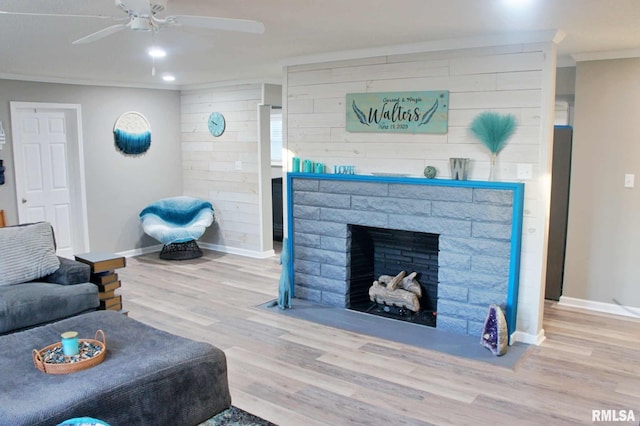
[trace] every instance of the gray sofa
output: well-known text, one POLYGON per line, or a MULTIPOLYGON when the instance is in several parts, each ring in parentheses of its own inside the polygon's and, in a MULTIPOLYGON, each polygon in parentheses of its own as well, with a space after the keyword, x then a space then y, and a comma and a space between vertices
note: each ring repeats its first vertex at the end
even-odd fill
POLYGON ((54 239, 50 224, 40 223, 25 226, 0 228, 0 370, 0 425, 50 426, 71 418, 93 417, 114 425, 197 425, 229 407, 231 400, 228 384, 226 358, 223 351, 209 344, 176 336, 149 326, 114 311, 94 311, 99 304, 96 285, 86 282, 89 278, 89 266, 55 256, 54 239), (57 375, 45 374, 34 367, 32 351, 59 342, 61 334, 69 330, 77 331, 82 339, 93 338, 98 328, 105 333, 107 350, 104 361, 93 367, 70 374, 57 375))
POLYGON ((98 290, 97 286, 89 282, 90 267, 85 264, 56 256, 55 240, 51 224, 44 222, 0 228, 0 335, 6 334, 69 317, 88 311, 96 310, 99 305, 98 290))

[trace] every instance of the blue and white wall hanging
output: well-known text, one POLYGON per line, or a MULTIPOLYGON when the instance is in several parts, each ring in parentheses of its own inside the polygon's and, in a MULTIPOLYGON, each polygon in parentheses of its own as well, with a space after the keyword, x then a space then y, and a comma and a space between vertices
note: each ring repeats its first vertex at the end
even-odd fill
POLYGON ((122 114, 116 121, 114 128, 114 139, 116 147, 125 154, 134 155, 144 154, 149 148, 151 143, 151 129, 148 120, 141 114, 135 111, 131 111, 122 114))
POLYGON ((419 133, 446 134, 448 130, 448 123, 449 91, 409 91, 407 92, 360 93, 346 94, 346 131, 351 132, 408 133, 419 133))

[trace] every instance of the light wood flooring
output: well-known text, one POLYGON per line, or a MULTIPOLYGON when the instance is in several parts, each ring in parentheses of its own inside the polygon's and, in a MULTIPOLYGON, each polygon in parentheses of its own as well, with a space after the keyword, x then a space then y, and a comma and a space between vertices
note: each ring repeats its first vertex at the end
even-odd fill
POLYGON ((122 281, 123 304, 130 317, 175 334, 212 343, 226 352, 233 404, 280 425, 403 425, 407 424, 476 425, 537 425, 592 424, 592 409, 634 410, 637 425, 640 421, 640 320, 572 310, 549 303, 545 305, 544 328, 548 339, 540 346, 532 346, 513 370, 339 330, 257 309, 255 306, 276 298, 280 271, 277 257, 260 260, 206 250, 203 258, 185 261, 162 261, 155 253, 128 259, 126 268, 118 271, 122 281))

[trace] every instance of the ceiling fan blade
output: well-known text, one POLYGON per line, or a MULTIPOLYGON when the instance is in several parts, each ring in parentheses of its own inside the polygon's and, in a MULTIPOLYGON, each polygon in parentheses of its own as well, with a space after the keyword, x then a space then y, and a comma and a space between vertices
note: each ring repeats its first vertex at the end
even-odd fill
POLYGON ((151 15, 151 5, 149 0, 119 0, 119 3, 130 12, 134 12, 141 15, 151 15))
POLYGON ((169 24, 174 25, 179 25, 212 29, 216 30, 244 32, 262 34, 265 30, 264 24, 260 22, 251 20, 213 17, 182 15, 168 16, 164 21, 169 24))
POLYGON ((0 15, 8 15, 31 16, 54 17, 63 17, 82 18, 86 18, 109 19, 113 19, 113 17, 105 15, 88 15, 66 14, 56 14, 40 13, 20 12, 16 12, 6 11, 0 10, 0 15))
POLYGON ((127 24, 117 24, 119 25, 114 25, 103 29, 88 35, 72 42, 72 44, 84 44, 93 42, 113 34, 120 31, 128 28, 130 26, 127 24))

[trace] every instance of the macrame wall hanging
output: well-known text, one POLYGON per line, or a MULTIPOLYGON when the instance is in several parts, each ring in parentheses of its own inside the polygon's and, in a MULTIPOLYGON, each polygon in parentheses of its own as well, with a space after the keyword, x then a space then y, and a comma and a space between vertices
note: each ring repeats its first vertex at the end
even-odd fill
POLYGON ((116 121, 114 128, 114 139, 116 147, 125 154, 134 155, 142 154, 149 149, 151 142, 151 129, 148 120, 141 114, 137 112, 131 111, 122 114, 116 121))

